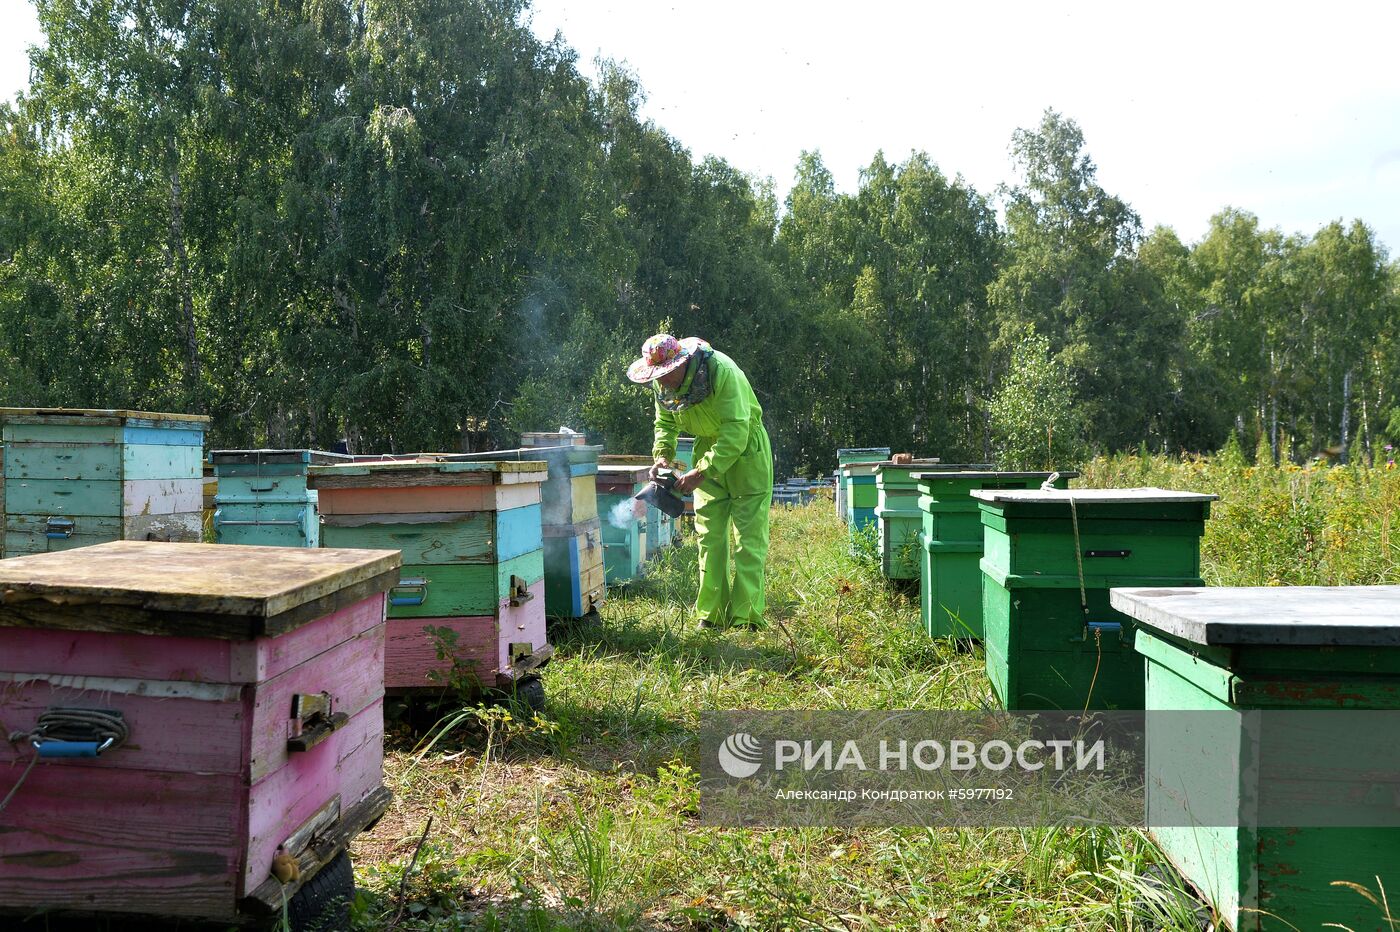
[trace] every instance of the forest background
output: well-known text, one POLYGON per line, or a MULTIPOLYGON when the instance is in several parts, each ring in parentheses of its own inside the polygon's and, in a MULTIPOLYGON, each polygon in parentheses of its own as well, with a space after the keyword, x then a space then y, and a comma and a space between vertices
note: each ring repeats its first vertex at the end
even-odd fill
POLYGON ((0 404, 120 407, 210 413, 214 446, 331 447, 344 438, 357 453, 513 446, 519 431, 574 426, 618 453, 650 450, 651 403, 622 373, 645 337, 660 329, 707 338, 745 368, 764 406, 781 474, 830 470, 838 447, 880 445, 960 461, 1062 466, 1096 450, 1245 451, 1258 461, 1387 460, 1400 432, 1400 269, 1363 220, 1339 220, 1307 234, 1263 228, 1248 210, 1224 206, 1199 242, 1183 243, 1171 228, 1145 229, 1130 205, 1102 188, 1079 126, 1054 110, 1010 139, 1011 182, 979 192, 919 151, 896 163, 876 152, 853 194, 839 193, 818 152, 804 153, 788 196, 716 157, 695 162, 682 142, 640 115, 640 77, 605 61, 592 81, 562 39, 543 44, 527 28, 525 0, 38 0, 46 45, 32 54, 30 89, 0 111, 0 404))

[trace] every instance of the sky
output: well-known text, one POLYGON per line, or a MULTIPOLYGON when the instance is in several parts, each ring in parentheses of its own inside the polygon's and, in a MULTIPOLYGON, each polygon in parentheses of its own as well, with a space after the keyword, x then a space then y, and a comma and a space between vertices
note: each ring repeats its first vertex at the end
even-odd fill
MULTIPOLYGON (((624 62, 638 75, 648 97, 642 112, 685 144, 696 159, 713 154, 758 177, 770 177, 785 196, 801 151, 818 149, 841 190, 851 191, 878 149, 894 162, 924 150, 948 176, 961 175, 982 193, 1018 179, 1007 150, 1014 129, 1035 126, 1050 107, 1078 122, 1104 188, 1131 203, 1147 226, 1170 225, 1189 243, 1205 235, 1210 216, 1228 205, 1251 211, 1267 226, 1309 235, 1333 219, 1362 219, 1400 256, 1400 67, 1395 67, 1400 5, 1393 2, 1261 3, 1226 0, 1163 3, 1039 2, 958 3, 867 0, 862 3, 782 0, 535 0, 530 25, 545 40, 560 32, 589 74, 599 56, 624 62)), ((7 98, 27 83, 26 45, 42 41, 31 6, 23 0, 0 0, 0 95, 7 98)))

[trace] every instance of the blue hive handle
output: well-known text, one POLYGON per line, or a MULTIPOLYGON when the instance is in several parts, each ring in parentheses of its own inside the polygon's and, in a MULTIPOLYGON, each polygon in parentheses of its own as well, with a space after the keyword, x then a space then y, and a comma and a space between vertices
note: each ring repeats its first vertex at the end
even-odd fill
POLYGON ((95 758, 112 745, 114 739, 108 738, 101 742, 35 738, 32 743, 40 758, 95 758))
POLYGON ((45 523, 45 535, 47 539, 70 539, 75 531, 75 523, 73 519, 61 517, 48 517, 45 523))
POLYGON ((389 605, 394 606, 419 606, 425 604, 428 593, 428 580, 422 577, 402 578, 398 585, 391 588, 389 592, 389 605))

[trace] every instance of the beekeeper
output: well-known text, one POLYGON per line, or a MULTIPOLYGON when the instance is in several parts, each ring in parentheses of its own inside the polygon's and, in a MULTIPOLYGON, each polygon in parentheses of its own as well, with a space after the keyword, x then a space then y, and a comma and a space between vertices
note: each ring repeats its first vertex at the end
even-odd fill
POLYGON ((652 478, 674 463, 679 431, 695 436, 693 468, 679 476, 675 488, 680 494, 694 493, 699 557, 699 589, 695 611, 701 626, 763 626, 765 605, 764 570, 769 541, 769 516, 773 484, 773 467, 770 441, 762 420, 762 409, 745 374, 732 359, 697 338, 678 339, 670 334, 658 334, 645 341, 641 357, 627 371, 630 381, 653 386, 655 414, 652 478), (733 581, 728 574, 731 524, 735 541, 733 581))

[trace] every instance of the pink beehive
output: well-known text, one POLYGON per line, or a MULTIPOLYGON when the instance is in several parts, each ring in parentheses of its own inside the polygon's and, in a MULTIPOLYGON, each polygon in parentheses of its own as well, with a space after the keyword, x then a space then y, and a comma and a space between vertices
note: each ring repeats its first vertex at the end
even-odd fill
POLYGON ((0 909, 155 915, 235 922, 274 912, 355 836, 380 817, 391 799, 382 781, 385 592, 399 580, 399 553, 367 550, 320 550, 127 541, 0 561, 0 730, 21 739, 0 743, 0 800, 15 790, 0 819, 0 909), (126 735, 98 756, 58 756, 83 749, 82 719, 118 713, 126 735), (300 864, 300 880, 283 884, 271 875, 273 858, 288 854, 300 864), (76 717, 79 734, 64 734, 61 726, 76 717), (48 721, 49 732, 29 736, 48 721))

